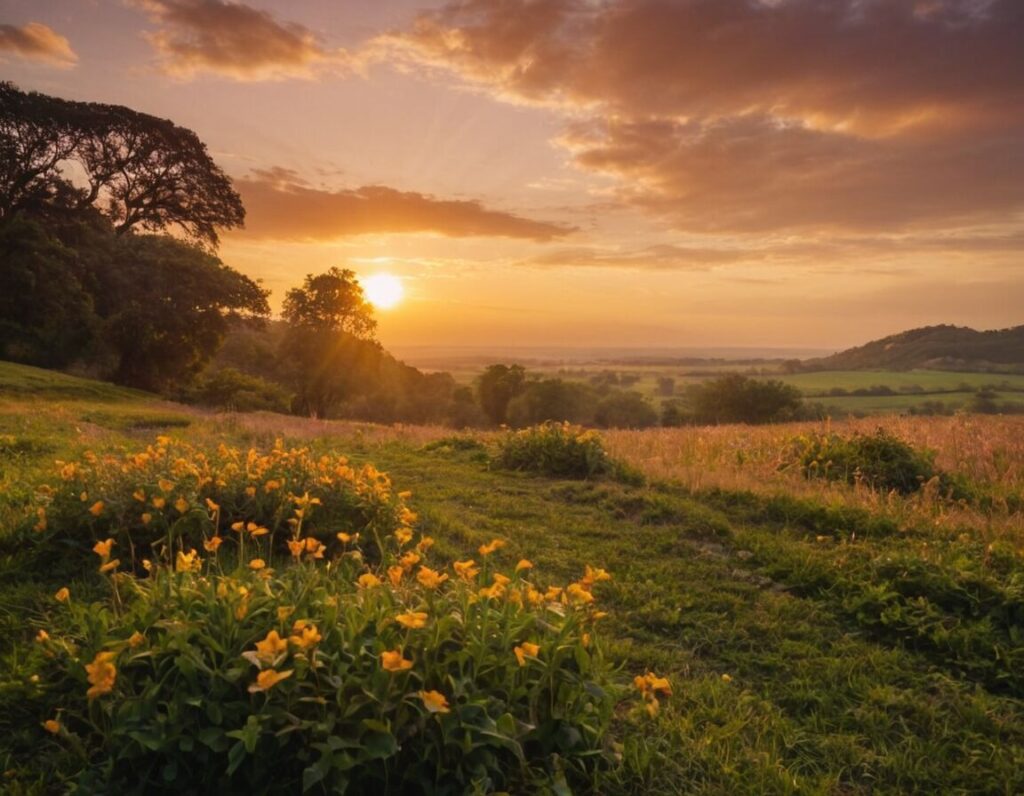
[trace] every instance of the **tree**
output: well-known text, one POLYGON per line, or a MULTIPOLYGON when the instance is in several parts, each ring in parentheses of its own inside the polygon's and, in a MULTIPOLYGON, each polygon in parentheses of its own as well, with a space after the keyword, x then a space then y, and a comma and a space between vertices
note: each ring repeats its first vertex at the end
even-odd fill
POLYGON ((775 380, 761 381, 738 374, 728 374, 694 386, 690 392, 694 417, 697 423, 766 423, 793 419, 798 413, 802 405, 802 396, 797 388, 775 380))
POLYGON ((117 358, 113 376, 116 382, 159 392, 185 383, 202 370, 219 346, 232 322, 259 319, 269 314, 268 292, 249 278, 223 264, 216 256, 184 242, 165 236, 135 235, 117 239, 113 259, 98 277, 110 313, 104 319, 103 337, 117 358))
POLYGON ((119 235, 134 230, 161 231, 175 227, 194 242, 213 247, 218 243, 217 229, 242 226, 245 214, 240 197, 195 133, 166 120, 120 106, 67 101, 33 92, 22 92, 9 83, 0 83, 0 219, 43 204, 57 203, 80 210, 87 207, 102 207, 119 235), (65 167, 75 163, 84 174, 85 188, 76 187, 64 174, 65 167))
POLYGON ((494 364, 487 368, 477 381, 477 393, 481 408, 493 424, 500 425, 506 423, 509 402, 523 392, 526 379, 525 369, 519 365, 494 364))
POLYGON ((282 316, 286 326, 281 347, 281 355, 286 375, 296 393, 294 411, 320 417, 325 416, 340 403, 359 392, 360 378, 365 382, 380 356, 379 346, 372 338, 377 324, 353 271, 347 269, 332 268, 322 275, 307 275, 302 286, 288 291, 284 302, 282 316))
POLYGON ((639 393, 616 391, 601 400, 594 413, 594 420, 597 425, 607 428, 647 428, 658 424, 658 414, 650 402, 639 393))
POLYGON ((595 401, 594 389, 585 384, 557 379, 542 379, 526 382, 520 393, 509 402, 507 408, 507 421, 510 426, 522 427, 548 421, 582 423, 590 419, 595 401))

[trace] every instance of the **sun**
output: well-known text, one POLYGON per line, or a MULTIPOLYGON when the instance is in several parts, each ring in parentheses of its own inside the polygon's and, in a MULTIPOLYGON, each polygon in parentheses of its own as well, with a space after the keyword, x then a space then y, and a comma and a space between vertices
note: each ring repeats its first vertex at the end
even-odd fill
POLYGON ((403 297, 404 291, 402 281, 394 275, 386 273, 377 273, 361 280, 362 287, 367 300, 377 308, 382 309, 390 309, 399 303, 403 297))

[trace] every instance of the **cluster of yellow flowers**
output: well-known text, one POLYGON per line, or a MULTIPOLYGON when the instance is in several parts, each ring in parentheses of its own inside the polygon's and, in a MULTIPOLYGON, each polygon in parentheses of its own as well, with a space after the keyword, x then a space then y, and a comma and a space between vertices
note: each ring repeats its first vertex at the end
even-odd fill
POLYGON ((668 679, 656 676, 653 672, 648 672, 644 675, 637 675, 634 679, 634 684, 641 693, 646 710, 651 717, 656 716, 660 708, 660 703, 658 699, 659 694, 666 697, 672 695, 672 689, 668 679))

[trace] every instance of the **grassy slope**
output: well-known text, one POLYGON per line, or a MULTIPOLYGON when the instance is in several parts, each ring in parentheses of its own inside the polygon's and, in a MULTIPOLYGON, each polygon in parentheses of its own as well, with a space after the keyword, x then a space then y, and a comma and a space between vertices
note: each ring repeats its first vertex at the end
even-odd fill
MULTIPOLYGON (((857 620, 827 583, 809 589, 806 584, 841 574, 847 551, 837 538, 821 542, 807 523, 756 510, 726 496, 691 498, 675 489, 558 481, 488 470, 478 451, 422 447, 422 439, 374 441, 372 434, 332 433, 330 424, 316 424, 309 442, 317 447, 340 449, 387 469, 401 488, 411 488, 424 530, 435 535, 446 554, 462 557, 496 534, 510 541, 507 557, 529 556, 543 571, 575 576, 586 561, 614 572, 606 633, 628 676, 649 667, 672 678, 676 693, 658 720, 633 726, 623 717, 624 764, 602 788, 602 792, 662 793, 830 793, 945 792, 1011 793, 1024 791, 1024 705, 997 685, 966 677, 943 654, 917 648, 913 638, 875 632, 857 620)), ((142 446, 163 422, 171 433, 210 440, 227 439, 243 444, 269 445, 278 426, 301 436, 302 424, 267 417, 254 427, 212 421, 133 395, 99 399, 85 391, 82 399, 0 395, 0 434, 14 439, 1 454, 0 525, 7 525, 53 458, 120 445, 142 446)), ((48 572, 23 572, 5 549, 0 565, 0 633, 3 649, 28 643, 58 584, 48 572)), ((903 537, 860 542, 899 550, 903 537)), ((84 594, 93 575, 71 588, 84 594)))

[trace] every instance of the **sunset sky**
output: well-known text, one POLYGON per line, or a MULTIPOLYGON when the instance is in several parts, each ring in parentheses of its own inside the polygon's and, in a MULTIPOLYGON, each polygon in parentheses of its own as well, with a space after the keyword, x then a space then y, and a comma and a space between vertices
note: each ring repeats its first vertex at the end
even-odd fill
POLYGON ((947 322, 991 329, 1024 323, 1024 2, 1020 0, 502 0, 435 3, 377 0, 278 0, 0 0, 0 79, 67 98, 124 104, 194 129, 235 182, 248 211, 246 229, 223 236, 222 259, 272 288, 274 305, 307 274, 339 264, 365 276, 385 272, 402 277, 407 298, 378 318, 384 345, 846 346, 914 326, 947 322))

